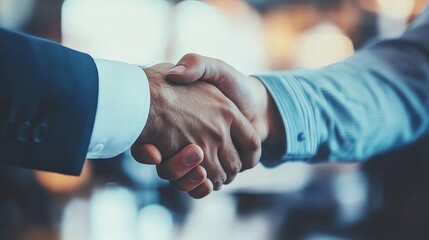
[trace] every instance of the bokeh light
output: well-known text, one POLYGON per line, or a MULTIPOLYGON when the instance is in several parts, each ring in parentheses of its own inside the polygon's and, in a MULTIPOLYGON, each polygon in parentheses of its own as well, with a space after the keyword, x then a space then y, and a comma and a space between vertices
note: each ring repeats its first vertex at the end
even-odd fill
POLYGON ((169 19, 170 13, 170 6, 168 2, 164 0, 150 1, 126 0, 121 1, 113 0, 68 0, 64 2, 62 24, 64 45, 89 53, 94 57, 121 61, 138 64, 155 64, 164 61, 165 52, 170 31, 169 19))
POLYGON ((172 213, 165 207, 157 204, 153 204, 146 206, 139 210, 138 218, 139 232, 139 240, 148 240, 152 239, 163 240, 169 240, 174 239, 174 225, 172 213))
POLYGON ((295 50, 294 58, 296 62, 294 63, 298 66, 316 68, 337 62, 353 54, 354 50, 353 44, 350 38, 343 34, 339 28, 331 24, 323 23, 311 29, 302 35, 298 41, 295 50))
POLYGON ((397 19, 404 19, 408 17, 411 13, 413 9, 415 2, 415 0, 378 0, 376 1, 379 7, 380 13, 385 16, 397 19))
POLYGON ((91 166, 87 160, 80 176, 72 176, 54 173, 49 172, 37 171, 34 172, 35 177, 40 184, 44 187, 50 191, 54 193, 60 193, 64 194, 66 193, 70 193, 80 188, 87 183, 88 183, 91 175, 91 166))

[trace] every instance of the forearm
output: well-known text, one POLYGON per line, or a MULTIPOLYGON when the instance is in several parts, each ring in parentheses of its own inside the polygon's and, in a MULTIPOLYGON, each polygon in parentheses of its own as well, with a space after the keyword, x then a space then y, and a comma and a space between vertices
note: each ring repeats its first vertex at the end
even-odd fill
POLYGON ((297 78, 302 82, 302 86, 314 109, 314 116, 317 132, 317 155, 312 157, 312 161, 328 161, 363 160, 390 149, 413 142, 427 132, 428 126, 428 103, 429 75, 427 70, 418 68, 415 66, 423 63, 428 64, 424 57, 414 46, 392 43, 381 44, 365 52, 356 55, 343 63, 330 66, 319 71, 297 74, 297 78))
POLYGON ((428 107, 429 72, 428 67, 429 43, 425 40, 429 34, 426 25, 421 23, 413 28, 400 39, 382 42, 340 63, 317 70, 310 70, 302 69, 290 72, 271 75, 259 76, 273 97, 281 114, 285 131, 284 152, 270 163, 279 163, 278 159, 291 160, 332 161, 365 159, 388 149, 412 142, 428 131, 428 107))
POLYGON ((95 60, 86 54, 75 51, 46 40, 0 29, 0 109, 0 162, 24 167, 78 175, 86 158, 110 158, 127 150, 135 141, 144 128, 150 103, 150 95, 146 75, 140 67, 118 62, 103 60, 95 60))

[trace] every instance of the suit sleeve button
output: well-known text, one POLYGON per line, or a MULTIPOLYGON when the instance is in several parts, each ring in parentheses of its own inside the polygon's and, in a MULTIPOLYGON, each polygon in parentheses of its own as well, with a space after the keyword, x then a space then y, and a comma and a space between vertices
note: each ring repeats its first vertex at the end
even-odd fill
POLYGON ((31 135, 32 126, 30 122, 26 121, 18 126, 16 136, 18 141, 23 142, 24 142, 28 141, 31 135))
POLYGON ((47 134, 47 125, 45 124, 40 124, 34 128, 33 133, 33 137, 32 135, 33 142, 37 143, 41 143, 45 138, 47 134))

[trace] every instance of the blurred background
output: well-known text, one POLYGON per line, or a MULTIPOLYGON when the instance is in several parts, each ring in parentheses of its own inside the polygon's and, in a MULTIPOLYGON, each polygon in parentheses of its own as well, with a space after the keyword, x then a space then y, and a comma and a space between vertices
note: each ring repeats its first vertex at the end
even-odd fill
MULTIPOLYGON (((80 178, 4 166, 0 166, 0 239, 33 240, 43 239, 86 240, 201 240, 273 240, 294 239, 317 240, 344 239, 429 239, 429 161, 428 139, 424 139, 413 147, 399 149, 361 164, 332 164, 310 165, 299 163, 288 163, 274 169, 266 169, 260 166, 242 174, 230 185, 202 200, 193 200, 185 194, 173 190, 166 181, 159 180, 154 167, 138 165, 127 152, 113 159, 88 161, 80 178)), ((161 62, 177 62, 185 53, 193 52, 221 59, 247 74, 298 67, 318 68, 345 58, 374 41, 399 36, 408 25, 426 6, 427 0, 206 0, 202 1, 152 0, 0 0, 0 26, 47 38, 96 57, 116 60, 142 65, 149 65, 161 62)))

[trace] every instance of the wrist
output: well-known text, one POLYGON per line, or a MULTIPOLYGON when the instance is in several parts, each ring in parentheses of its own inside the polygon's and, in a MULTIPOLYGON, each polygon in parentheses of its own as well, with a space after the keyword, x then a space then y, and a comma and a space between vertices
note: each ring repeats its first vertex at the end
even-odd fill
POLYGON ((150 99, 151 97, 149 112, 146 126, 145 126, 140 137, 141 140, 147 140, 148 136, 152 136, 156 134, 155 122, 156 123, 161 124, 161 122, 157 120, 156 119, 156 118, 159 114, 156 113, 158 109, 157 108, 162 97, 160 95, 161 93, 159 84, 157 80, 156 81, 157 73, 157 72, 149 68, 147 68, 141 67, 145 73, 148 79, 149 88, 150 92, 150 99))
POLYGON ((255 128, 259 134, 263 143, 266 144, 277 144, 281 142, 283 138, 283 133, 282 129, 283 127, 281 117, 274 100, 271 95, 262 83, 258 79, 251 77, 252 81, 254 84, 256 90, 255 95, 258 99, 258 106, 256 106, 258 110, 254 120, 253 124, 255 128))
POLYGON ((283 123, 275 102, 272 96, 267 91, 268 99, 267 109, 265 115, 268 131, 266 139, 264 139, 264 144, 269 145, 276 145, 281 144, 284 138, 283 123))
POLYGON ((251 91, 255 106, 253 106, 256 111, 254 117, 250 119, 255 129, 260 136, 262 143, 268 138, 269 132, 269 127, 268 110, 269 94, 266 89, 264 85, 257 79, 253 77, 249 77, 249 82, 251 83, 252 89, 251 91))

